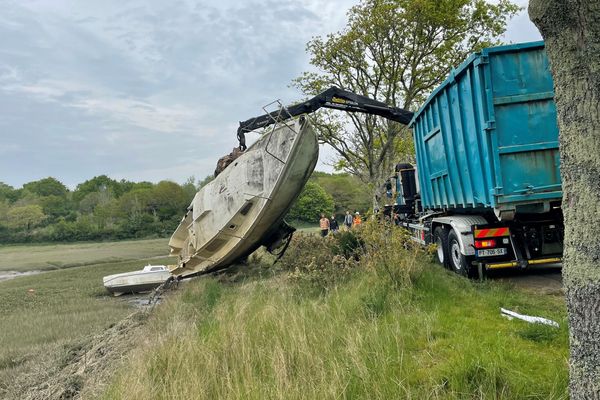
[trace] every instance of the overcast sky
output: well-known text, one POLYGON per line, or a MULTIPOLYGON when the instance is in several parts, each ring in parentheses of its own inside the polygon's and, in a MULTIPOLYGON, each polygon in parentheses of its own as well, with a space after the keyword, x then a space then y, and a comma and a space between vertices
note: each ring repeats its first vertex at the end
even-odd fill
MULTIPOLYGON (((313 36, 336 31, 344 27, 346 12, 357 0, 202 1, 196 0, 172 2, 143 0, 82 2, 75 0, 0 0, 0 181, 16 186, 52 175, 71 187, 97 175, 106 174, 117 179, 160 181, 165 178, 183 183, 190 175, 200 179, 213 172, 217 158, 229 152, 236 144, 235 134, 238 122, 262 113, 262 107, 277 98, 289 104, 302 96, 289 86, 290 81, 309 68, 304 44, 313 36)), ((510 22, 505 40, 515 42, 539 40, 540 36, 524 11, 510 22)), ((331 152, 322 150, 318 169, 329 170, 324 162, 331 158, 331 152)), ((528 1, 516 1, 525 7, 528 1)))

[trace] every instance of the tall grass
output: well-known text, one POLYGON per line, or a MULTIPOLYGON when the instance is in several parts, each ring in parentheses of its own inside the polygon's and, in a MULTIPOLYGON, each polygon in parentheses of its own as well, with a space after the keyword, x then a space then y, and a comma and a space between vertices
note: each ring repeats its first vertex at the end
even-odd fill
POLYGON ((459 399, 470 398, 510 399, 563 399, 567 397, 567 342, 566 315, 562 298, 552 296, 532 297, 501 284, 469 282, 430 264, 423 255, 413 255, 415 264, 408 264, 412 272, 402 275, 410 278, 410 289, 398 283, 398 271, 390 274, 379 266, 365 267, 364 261, 342 280, 327 283, 325 291, 299 290, 308 282, 291 278, 286 270, 267 279, 256 279, 250 274, 245 280, 208 277, 195 280, 161 306, 149 321, 149 341, 136 350, 104 396, 108 399, 326 399, 349 398, 459 399), (561 323, 561 328, 548 334, 519 321, 508 321, 500 317, 499 306, 553 318, 561 323))

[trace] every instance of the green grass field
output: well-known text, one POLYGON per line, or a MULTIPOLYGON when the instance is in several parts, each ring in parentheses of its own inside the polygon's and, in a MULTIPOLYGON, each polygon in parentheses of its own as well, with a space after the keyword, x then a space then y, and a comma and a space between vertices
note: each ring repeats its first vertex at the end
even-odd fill
POLYGON ((115 242, 34 245, 20 245, 0 246, 0 271, 13 271, 48 270, 78 266, 105 263, 113 263, 123 261, 162 256, 167 256, 169 252, 168 245, 168 239, 151 239, 147 240, 134 240, 115 242))
MULTIPOLYGON (((135 311, 135 307, 129 303, 130 297, 114 298, 104 289, 101 278, 105 275, 139 269, 149 262, 145 257, 163 254, 167 240, 130 241, 119 243, 76 244, 44 246, 13 246, 0 249, 2 266, 10 265, 10 269, 24 271, 34 266, 38 268, 43 263, 52 260, 64 266, 75 264, 90 264, 84 266, 49 271, 38 275, 20 277, 0 283, 0 312, 2 316, 0 334, 0 399, 3 391, 9 388, 17 375, 24 374, 34 368, 41 358, 60 358, 64 351, 81 339, 100 332, 135 311), (109 258, 113 256, 131 261, 110 262, 109 258), (9 263, 5 258, 6 254, 12 259, 9 263)), ((151 263, 162 264, 172 262, 170 258, 152 259, 151 263)))
POLYGON ((301 290, 281 272, 268 277, 268 269, 261 269, 261 277, 238 275, 234 279, 206 277, 190 282, 185 289, 168 300, 150 319, 147 333, 156 339, 135 350, 132 360, 123 368, 104 397, 110 399, 475 399, 567 399, 567 376, 568 338, 565 306, 562 296, 534 295, 516 290, 509 285, 492 281, 482 283, 469 281, 422 260, 425 270, 411 289, 396 289, 383 277, 364 270, 357 271, 350 279, 321 294, 301 290), (500 307, 551 318, 562 324, 560 329, 507 320, 500 316, 500 307))
MULTIPOLYGON (((125 364, 108 368, 117 375, 94 387, 88 387, 89 379, 65 383, 84 391, 108 399, 266 399, 401 398, 416 399, 567 399, 568 334, 564 298, 556 293, 536 294, 499 281, 471 282, 431 264, 425 254, 417 257, 424 272, 408 287, 395 287, 387 277, 363 265, 322 290, 313 290, 318 281, 296 280, 283 259, 273 268, 271 257, 258 255, 250 257, 250 264, 217 277, 211 276, 194 279, 172 292, 137 332, 145 340, 124 345, 123 350, 135 346, 124 360, 125 364), (560 329, 501 318, 500 307, 559 321, 560 329)), ((103 275, 138 269, 149 261, 143 258, 166 246, 166 239, 117 243, 81 244, 58 246, 13 246, 0 249, 13 257, 12 269, 25 271, 51 259, 66 268, 0 282, 0 398, 20 398, 20 388, 14 385, 22 376, 42 379, 31 372, 51 366, 51 372, 72 360, 71 354, 82 346, 89 350, 89 337, 105 331, 135 311, 130 296, 112 298, 101 285, 103 275)), ((172 259, 152 259, 152 263, 172 263, 172 259)), ((322 244, 316 235, 303 235, 322 244)))

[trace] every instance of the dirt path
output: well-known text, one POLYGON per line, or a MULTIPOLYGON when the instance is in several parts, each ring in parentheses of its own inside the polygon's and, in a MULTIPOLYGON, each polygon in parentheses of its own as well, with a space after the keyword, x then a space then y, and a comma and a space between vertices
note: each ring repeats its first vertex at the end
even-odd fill
POLYGON ((543 294, 564 295, 562 281, 561 264, 554 264, 550 266, 536 267, 525 270, 502 270, 490 272, 489 277, 495 280, 508 282, 514 285, 518 288, 543 294))

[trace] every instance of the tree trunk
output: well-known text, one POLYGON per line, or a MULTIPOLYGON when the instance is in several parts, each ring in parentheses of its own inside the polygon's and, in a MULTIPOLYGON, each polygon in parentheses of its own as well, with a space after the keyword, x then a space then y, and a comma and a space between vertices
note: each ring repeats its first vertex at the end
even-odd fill
POLYGON ((545 40, 553 76, 560 134, 561 172, 563 191, 563 211, 565 219, 565 244, 563 273, 570 329, 570 393, 572 399, 600 399, 600 0, 531 0, 529 6, 529 16, 540 30, 545 40))

